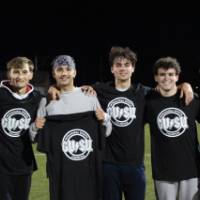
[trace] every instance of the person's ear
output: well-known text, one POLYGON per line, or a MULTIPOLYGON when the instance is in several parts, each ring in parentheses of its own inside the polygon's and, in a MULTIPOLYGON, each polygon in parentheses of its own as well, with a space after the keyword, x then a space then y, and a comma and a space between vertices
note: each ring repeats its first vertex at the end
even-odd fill
POLYGON ((74 70, 73 78, 75 78, 77 74, 77 72, 78 71, 74 70))
POLYGON ((135 70, 135 66, 133 66, 132 68, 132 72, 133 74, 135 70))
POLYGON ((157 75, 154 75, 154 78, 155 82, 158 82, 158 78, 157 75))
POLYGON ((113 67, 111 67, 111 71, 112 75, 114 72, 113 71, 113 67))
POLYGON ((176 82, 178 82, 179 78, 179 74, 177 74, 176 77, 176 82))
POLYGON ((29 80, 32 80, 33 78, 33 71, 30 71, 29 78, 29 80))

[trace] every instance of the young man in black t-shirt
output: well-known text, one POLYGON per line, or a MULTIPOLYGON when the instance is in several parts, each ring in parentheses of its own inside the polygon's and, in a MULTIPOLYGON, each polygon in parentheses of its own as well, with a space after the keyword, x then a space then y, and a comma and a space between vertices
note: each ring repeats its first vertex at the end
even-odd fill
POLYGON ((197 135, 196 120, 199 120, 199 110, 200 106, 199 99, 195 96, 192 102, 187 107, 179 97, 179 93, 176 86, 181 70, 179 63, 175 58, 165 57, 166 58, 161 58, 154 64, 154 77, 160 89, 160 93, 153 91, 147 95, 146 110, 146 118, 150 125, 151 139, 151 148, 152 170, 156 193, 159 200, 174 200, 178 198, 180 200, 192 200, 199 199, 198 192, 198 187, 200 168, 200 160, 199 156, 197 135))
POLYGON ((29 82, 33 76, 34 63, 26 57, 15 57, 7 63, 7 68, 8 80, 1 81, 0 92, 0 116, 1 120, 0 131, 0 200, 28 200, 31 183, 31 177, 32 173, 37 167, 33 152, 29 135, 29 125, 35 118, 38 107, 41 97, 40 93, 34 90, 34 87, 29 82))
POLYGON ((143 117, 145 102, 145 95, 149 89, 139 84, 132 84, 131 81, 132 74, 134 73, 137 57, 135 53, 128 48, 113 47, 110 52, 109 60, 111 67, 111 71, 115 79, 114 82, 106 83, 101 83, 94 86, 99 100, 103 108, 111 117, 113 128, 111 135, 106 140, 106 148, 103 166, 103 200, 121 200, 123 191, 126 200, 143 200, 145 192, 145 178, 143 161, 144 151, 144 130, 143 117))

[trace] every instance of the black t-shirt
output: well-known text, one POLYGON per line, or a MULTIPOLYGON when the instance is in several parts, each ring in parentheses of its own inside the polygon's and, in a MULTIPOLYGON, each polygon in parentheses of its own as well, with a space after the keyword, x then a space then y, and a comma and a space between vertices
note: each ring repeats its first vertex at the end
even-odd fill
POLYGON ((29 126, 31 122, 35 119, 38 107, 41 97, 40 93, 35 91, 31 92, 24 100, 20 100, 12 96, 12 95, 8 90, 4 88, 0 88, 0 116, 1 120, 0 131, 0 173, 3 173, 11 175, 17 175, 28 174, 37 168, 32 148, 31 142, 29 136, 29 126))
POLYGON ((195 97, 189 106, 185 106, 182 99, 181 101, 178 93, 171 97, 163 97, 158 93, 152 92, 147 96, 146 109, 146 118, 150 125, 151 137, 151 148, 152 170, 153 178, 157 180, 177 181, 181 180, 185 180, 191 178, 198 177, 200 170, 199 165, 200 161, 198 149, 197 130, 195 121, 199 118, 199 100, 195 97))
POLYGON ((106 138, 106 148, 104 161, 107 162, 123 164, 139 164, 143 163, 144 149, 144 121, 143 119, 145 103, 145 96, 149 88, 148 89, 140 84, 136 84, 132 85, 130 89, 122 92, 115 89, 114 83, 100 83, 93 86, 96 91, 98 98, 102 107, 111 117, 111 121, 113 126, 111 135, 106 138))
POLYGON ((50 195, 52 200, 63 200, 67 199, 74 200, 80 200, 84 199, 91 200, 97 200, 101 195, 101 162, 104 137, 104 129, 96 119, 94 112, 89 112, 65 115, 60 115, 48 116, 45 126, 41 133, 39 133, 38 142, 38 150, 47 154, 47 171, 50 182, 50 195))

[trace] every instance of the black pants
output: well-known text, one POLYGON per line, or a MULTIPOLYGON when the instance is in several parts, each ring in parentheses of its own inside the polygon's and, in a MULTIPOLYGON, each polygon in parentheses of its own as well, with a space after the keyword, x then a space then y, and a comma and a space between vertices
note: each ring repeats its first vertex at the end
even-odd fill
POLYGON ((122 200, 122 193, 124 193, 125 200, 144 200, 145 198, 145 179, 144 168, 143 164, 135 166, 130 164, 122 165, 118 165, 106 163, 104 163, 103 166, 103 200, 122 200))
POLYGON ((12 175, 0 174, 0 200, 28 200, 28 196, 30 191, 31 183, 31 174, 29 175, 12 175))

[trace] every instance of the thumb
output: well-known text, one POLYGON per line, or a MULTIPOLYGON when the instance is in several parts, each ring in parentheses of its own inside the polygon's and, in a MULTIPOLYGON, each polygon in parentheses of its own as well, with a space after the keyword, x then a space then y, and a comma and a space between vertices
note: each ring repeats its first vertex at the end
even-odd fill
POLYGON ((183 91, 181 89, 180 94, 180 98, 183 98, 183 91))

